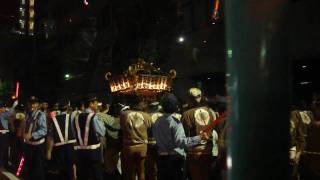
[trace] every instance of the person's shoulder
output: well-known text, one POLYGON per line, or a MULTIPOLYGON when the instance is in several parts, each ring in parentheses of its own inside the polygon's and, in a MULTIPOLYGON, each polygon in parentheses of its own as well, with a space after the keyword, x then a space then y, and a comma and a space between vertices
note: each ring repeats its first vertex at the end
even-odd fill
POLYGON ((180 121, 182 117, 183 116, 179 113, 173 113, 175 114, 171 115, 180 121))
POLYGON ((209 106, 205 106, 204 108, 211 112, 215 113, 216 111, 210 107, 209 106))
POLYGON ((119 117, 121 122, 125 122, 129 120, 128 119, 129 114, 135 112, 131 110, 125 110, 127 111, 123 111, 121 112, 119 117))
POLYGON ((197 109, 201 109, 210 110, 205 106, 198 106, 200 107, 195 107, 188 109, 185 111, 184 111, 182 115, 184 116, 193 115, 195 111, 199 110, 197 109))
POLYGON ((198 108, 192 108, 185 110, 183 113, 183 115, 193 114, 192 113, 198 108))
POLYGON ((210 107, 206 107, 206 109, 210 112, 208 113, 212 113, 210 114, 215 118, 219 117, 221 114, 218 114, 220 113, 214 110, 210 107))
POLYGON ((101 119, 110 120, 111 119, 115 119, 115 117, 111 115, 104 113, 97 113, 96 116, 101 119))
POLYGON ((156 120, 154 124, 159 124, 163 123, 168 122, 168 116, 164 115, 160 117, 159 117, 157 121, 156 120))
POLYGON ((120 112, 120 116, 126 116, 130 113, 134 111, 131 110, 128 110, 120 112))
POLYGON ((52 116, 50 114, 49 119, 53 119, 54 116, 57 120, 61 120, 66 118, 66 114, 58 114, 60 115, 52 116))
POLYGON ((170 116, 168 116, 168 117, 174 125, 182 124, 181 123, 181 121, 176 117, 172 115, 170 116))
POLYGON ((138 111, 146 118, 147 118, 151 120, 151 114, 143 111, 138 111))
POLYGON ((291 118, 298 117, 299 115, 299 111, 297 110, 292 110, 290 113, 291 118))
POLYGON ((146 112, 142 111, 129 110, 124 112, 123 111, 123 115, 127 116, 132 114, 136 114, 140 116, 141 114, 144 118, 148 117, 149 119, 150 115, 150 114, 146 112))
POLYGON ((91 113, 83 111, 84 112, 79 113, 80 116, 86 116, 90 114, 91 114, 91 113))
POLYGON ((58 116, 63 117, 70 116, 72 114, 66 113, 61 113, 55 116, 58 116))
POLYGON ((95 114, 97 115, 95 116, 102 117, 107 117, 107 115, 108 114, 99 112, 95 114))
POLYGON ((106 119, 106 117, 107 119, 106 114, 102 113, 96 113, 95 116, 96 118, 101 119, 106 119))
POLYGON ((159 124, 163 123, 161 122, 158 120, 159 121, 155 121, 152 126, 154 127, 158 127, 159 125, 159 124))
POLYGON ((90 117, 94 119, 97 118, 96 114, 95 113, 81 112, 82 113, 78 114, 79 115, 75 117, 78 118, 80 120, 84 120, 88 118, 90 114, 92 116, 90 117))
POLYGON ((43 120, 47 120, 48 119, 46 113, 42 111, 38 111, 34 118, 40 120, 40 119, 43 120))
POLYGON ((42 116, 40 117, 45 116, 46 116, 46 113, 42 111, 38 111, 38 116, 42 116))
POLYGON ((188 109, 183 112, 181 116, 181 120, 182 120, 185 121, 183 120, 190 119, 194 114, 194 112, 199 108, 190 108, 192 109, 188 109))

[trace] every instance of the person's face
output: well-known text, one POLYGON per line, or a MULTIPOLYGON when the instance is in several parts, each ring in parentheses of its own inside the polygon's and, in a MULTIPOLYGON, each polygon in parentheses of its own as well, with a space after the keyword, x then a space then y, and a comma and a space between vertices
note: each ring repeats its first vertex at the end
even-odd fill
POLYGON ((47 108, 48 110, 48 103, 43 103, 42 106, 42 108, 46 110, 47 108))
POLYGON ((70 106, 67 110, 68 115, 69 114, 73 112, 73 108, 71 107, 70 106))
POLYGON ((39 103, 37 102, 33 103, 31 105, 31 110, 34 111, 38 109, 39 107, 39 103))
POLYGON ((5 111, 5 107, 1 107, 0 109, 0 113, 6 112, 5 111))
POLYGON ((81 111, 85 110, 85 105, 83 104, 81 104, 80 109, 81 111))
POLYGON ((95 111, 97 111, 98 107, 98 101, 92 101, 94 102, 90 102, 90 108, 95 111))

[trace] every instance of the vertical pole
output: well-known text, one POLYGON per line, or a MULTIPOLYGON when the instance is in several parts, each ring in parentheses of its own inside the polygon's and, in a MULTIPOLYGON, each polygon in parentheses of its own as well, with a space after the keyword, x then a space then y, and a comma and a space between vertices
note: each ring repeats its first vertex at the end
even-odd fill
POLYGON ((289 72, 289 63, 286 57, 283 29, 284 21, 284 8, 287 4, 286 0, 247 0, 243 1, 239 0, 226 0, 227 56, 227 74, 228 92, 231 98, 229 105, 230 117, 229 140, 229 150, 227 159, 228 169, 228 175, 230 180, 285 180, 289 178, 288 167, 288 162, 289 122, 288 118, 289 106, 289 89, 290 85, 289 72))

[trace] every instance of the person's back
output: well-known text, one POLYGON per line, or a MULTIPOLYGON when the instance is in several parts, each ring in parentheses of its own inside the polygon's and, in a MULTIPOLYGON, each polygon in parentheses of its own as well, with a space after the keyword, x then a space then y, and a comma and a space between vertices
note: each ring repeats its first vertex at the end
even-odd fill
MULTIPOLYGON (((196 88, 192 88, 189 90, 190 100, 190 105, 191 103, 190 109, 186 110, 183 114, 181 120, 187 137, 188 136, 196 136, 206 129, 208 125, 214 122, 216 118, 216 113, 210 108, 209 108, 205 97, 203 97, 200 89, 196 88)), ((209 167, 215 162, 215 157, 212 156, 212 142, 204 142, 200 144, 187 150, 187 165, 190 175, 193 180, 204 180, 209 179, 210 169, 209 167)))
POLYGON ((146 144, 148 140, 148 130, 151 126, 151 120, 150 116, 146 113, 141 111, 137 111, 129 110, 130 111, 126 111, 121 114, 120 120, 123 138, 123 142, 124 146, 129 146, 133 145, 146 144))
POLYGON ((62 179, 71 179, 75 176, 73 167, 75 162, 74 157, 74 145, 76 142, 74 131, 72 127, 72 120, 69 113, 69 105, 65 102, 61 102, 59 108, 62 112, 60 114, 55 116, 54 113, 50 113, 51 117, 50 116, 51 120, 49 124, 49 131, 47 137, 47 159, 51 161, 51 153, 53 158, 53 167, 54 165, 56 170, 57 168, 62 179))
MULTIPOLYGON (((156 142, 152 134, 153 133, 149 133, 148 142, 148 146, 146 164, 146 175, 148 180, 156 180, 157 178, 157 163, 156 165, 157 159, 157 153, 156 142)), ((162 116, 163 116, 162 109, 159 102, 157 101, 152 101, 148 106, 148 111, 147 111, 151 118, 152 123, 152 127, 156 121, 162 116)))
POLYGON ((201 135, 193 137, 186 137, 181 121, 174 117, 173 114, 177 111, 178 107, 178 101, 176 97, 172 94, 168 94, 163 96, 161 103, 165 114, 157 120, 153 127, 153 135, 155 139, 158 150, 158 180, 175 179, 183 179, 184 168, 185 154, 184 148, 185 149, 192 147, 201 143, 201 139, 208 139, 207 133, 202 133, 201 135))
MULTIPOLYGON (((210 124, 216 119, 216 115, 214 111, 206 106, 201 106, 203 107, 199 107, 193 108, 183 113, 181 120, 182 123, 187 136, 194 136, 199 135, 201 131, 202 131, 210 124)), ((212 145, 211 143, 207 143, 188 149, 188 155, 211 155, 212 145)))
POLYGON ((76 152, 77 156, 77 175, 78 179, 82 179, 85 180, 90 178, 90 171, 93 177, 93 178, 98 180, 103 179, 103 172, 101 164, 102 161, 100 145, 100 137, 105 136, 105 127, 103 122, 96 115, 97 106, 98 102, 96 97, 89 97, 84 104, 86 108, 84 112, 75 115, 73 122, 73 126, 74 128, 77 141, 77 145, 75 147, 76 152))
POLYGON ((184 133, 182 126, 181 122, 172 115, 170 114, 165 114, 161 117, 160 117, 153 127, 153 135, 155 138, 157 143, 158 151, 159 153, 178 154, 182 156, 184 156, 185 155, 184 148, 187 148, 192 146, 194 146, 189 144, 190 140, 184 141, 180 139, 176 139, 179 134, 177 133, 184 133))
POLYGON ((124 179, 134 179, 137 174, 139 179, 145 179, 144 170, 144 165, 147 154, 148 132, 151 127, 151 117, 146 113, 141 111, 135 110, 129 110, 123 112, 120 117, 120 124, 122 131, 122 136, 123 146, 122 150, 123 156, 123 167, 124 179))

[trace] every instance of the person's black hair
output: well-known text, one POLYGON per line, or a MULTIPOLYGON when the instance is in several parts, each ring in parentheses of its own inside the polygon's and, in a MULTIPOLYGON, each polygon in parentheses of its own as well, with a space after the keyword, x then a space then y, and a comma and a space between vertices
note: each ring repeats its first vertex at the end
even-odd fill
POLYGON ((119 117, 121 112, 120 112, 122 107, 120 103, 113 103, 110 107, 110 111, 107 113, 115 117, 119 117))
POLYGON ((81 109, 82 105, 84 105, 84 101, 79 101, 75 103, 74 102, 73 108, 76 109, 81 109))
POLYGON ((142 97, 137 94, 134 94, 127 97, 128 101, 127 105, 129 105, 130 106, 132 110, 143 111, 144 111, 144 107, 140 105, 142 104, 139 103, 143 102, 144 102, 144 101, 143 97, 142 97))
POLYGON ((26 109, 25 105, 23 104, 18 104, 16 108, 15 107, 16 111, 21 112, 25 111, 26 109))
POLYGON ((84 103, 83 103, 85 108, 88 108, 89 107, 91 102, 95 102, 93 101, 84 101, 84 103))
POLYGON ((142 100, 142 98, 135 94, 129 97, 130 106, 133 107, 137 106, 142 100))
POLYGON ((93 96, 90 96, 86 98, 84 102, 85 109, 86 108, 88 108, 89 107, 91 102, 93 103, 94 102, 99 100, 97 98, 93 96))
POLYGON ((174 94, 170 93, 167 94, 166 94, 162 97, 161 101, 161 105, 164 113, 166 113, 170 114, 174 113, 178 111, 179 102, 177 98, 174 94))

